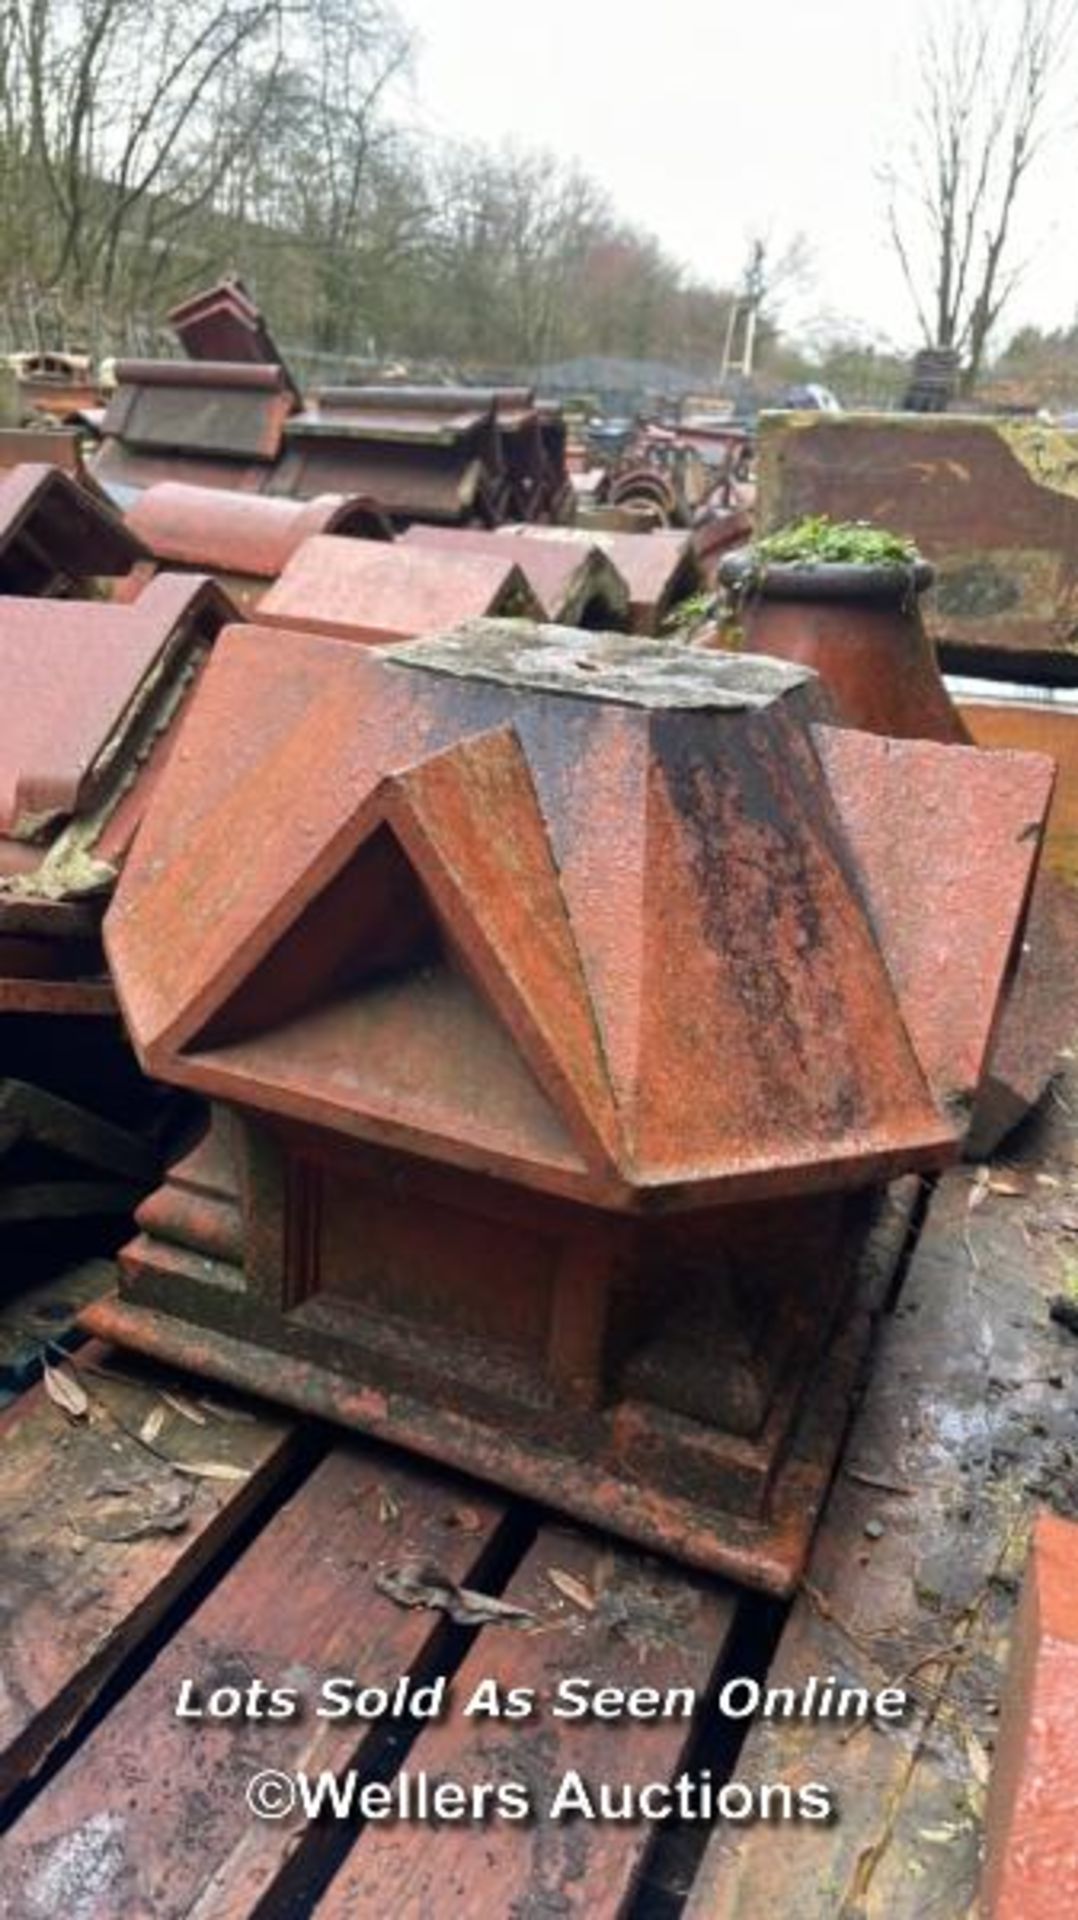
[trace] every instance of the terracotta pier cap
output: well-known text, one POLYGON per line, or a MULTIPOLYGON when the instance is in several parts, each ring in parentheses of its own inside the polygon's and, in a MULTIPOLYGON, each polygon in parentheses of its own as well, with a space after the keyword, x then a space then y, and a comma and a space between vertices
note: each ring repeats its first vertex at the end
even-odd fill
POLYGON ((237 627, 217 643, 105 923, 109 956, 135 1043, 151 1073, 287 1123, 368 1140, 608 1209, 701 1208, 728 1201, 854 1186, 954 1157, 980 1069, 1035 859, 1052 769, 1042 758, 890 741, 832 729, 816 675, 766 658, 702 654, 646 641, 512 621, 475 621, 420 642, 373 651, 317 634, 237 627), (940 825, 963 807, 995 878, 990 899, 941 848, 940 825), (896 830, 904 848, 899 899, 889 841, 896 830))

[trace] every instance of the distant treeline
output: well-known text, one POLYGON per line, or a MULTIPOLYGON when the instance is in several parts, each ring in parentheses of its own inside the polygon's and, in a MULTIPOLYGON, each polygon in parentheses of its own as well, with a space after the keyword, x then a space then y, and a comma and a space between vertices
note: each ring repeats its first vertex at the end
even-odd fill
POLYGON ((624 224, 594 181, 548 155, 445 144, 410 128, 409 32, 383 0, 9 0, 0 10, 0 302, 8 315, 39 313, 98 351, 125 346, 173 301, 223 271, 238 271, 254 286, 280 336, 328 355, 393 355, 522 368, 584 352, 712 364, 720 355, 731 295, 693 282, 651 236, 624 224))

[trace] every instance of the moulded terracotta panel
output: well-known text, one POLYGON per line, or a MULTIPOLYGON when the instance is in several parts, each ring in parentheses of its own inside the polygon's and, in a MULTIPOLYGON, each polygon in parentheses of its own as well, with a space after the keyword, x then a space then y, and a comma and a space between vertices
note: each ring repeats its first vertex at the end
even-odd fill
POLYGON ((982 751, 927 741, 896 740, 822 727, 815 735, 905 1019, 933 1089, 941 1103, 968 1112, 982 1081, 1009 967, 1020 935, 1054 781, 1054 762, 1039 754, 982 751))

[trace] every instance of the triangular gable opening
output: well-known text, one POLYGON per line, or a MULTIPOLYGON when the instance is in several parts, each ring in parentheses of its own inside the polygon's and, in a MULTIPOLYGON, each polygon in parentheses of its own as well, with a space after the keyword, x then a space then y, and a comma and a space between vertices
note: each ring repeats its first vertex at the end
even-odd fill
POLYGON ((189 1060, 211 1069, 223 1095, 232 1079, 247 1101, 260 1088, 268 1107, 329 1125, 337 1114, 360 1118, 364 1135, 407 1143, 408 1136, 459 1142, 503 1159, 580 1169, 582 1155, 505 1023, 474 978, 391 827, 382 823, 181 1053, 189 1060))
POLYGON ((437 953, 440 939, 434 914, 410 864, 391 829, 383 824, 363 843, 341 871, 308 906, 257 967, 183 1050, 189 1052, 229 1046, 290 1022, 305 1012, 362 985, 366 981, 420 964, 437 953))

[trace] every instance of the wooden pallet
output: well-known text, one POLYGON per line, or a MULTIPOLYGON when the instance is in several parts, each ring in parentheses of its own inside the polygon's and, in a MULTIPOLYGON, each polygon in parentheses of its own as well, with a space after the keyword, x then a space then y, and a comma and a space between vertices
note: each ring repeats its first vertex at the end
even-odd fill
POLYGON ((1078 1262, 1078 1186, 1073 1127, 1078 1091, 1066 1090, 1007 1174, 954 1173, 937 1189, 879 1344, 870 1384, 817 1543, 809 1580, 790 1610, 684 1571, 413 1460, 88 1347, 73 1357, 89 1411, 73 1419, 36 1383, 0 1413, 0 1913, 8 1920, 376 1916, 505 1915, 521 1920, 630 1915, 636 1920, 731 1920, 739 1916, 962 1915, 971 1904, 1000 1669, 1030 1515, 1038 1500, 1073 1496, 1074 1337, 1048 1322, 1046 1300, 1078 1262), (840 1809, 830 1826, 550 1822, 542 1813, 567 1772, 622 1787, 710 1772, 714 1780, 829 1782, 840 1809), (326 1769, 402 1793, 402 1781, 518 1782, 538 1810, 535 1820, 454 1821, 254 1819, 244 1797, 252 1774, 326 1769), (174 1711, 183 1681, 241 1688, 257 1677, 311 1697, 331 1674, 372 1687, 446 1682, 450 1706, 442 1719, 184 1721, 174 1711), (888 1731, 723 1721, 713 1706, 718 1685, 735 1673, 787 1686, 830 1673, 876 1686, 898 1679, 916 1698, 911 1718, 888 1731), (574 1674, 602 1686, 693 1690, 689 1717, 572 1721, 551 1716, 550 1698, 574 1674), (459 1625, 431 1607, 400 1604, 422 1567, 425 1586, 463 1586, 524 1609, 523 1617, 459 1625), (490 1680, 536 1691, 539 1713, 520 1721, 465 1716, 465 1703, 490 1680))

